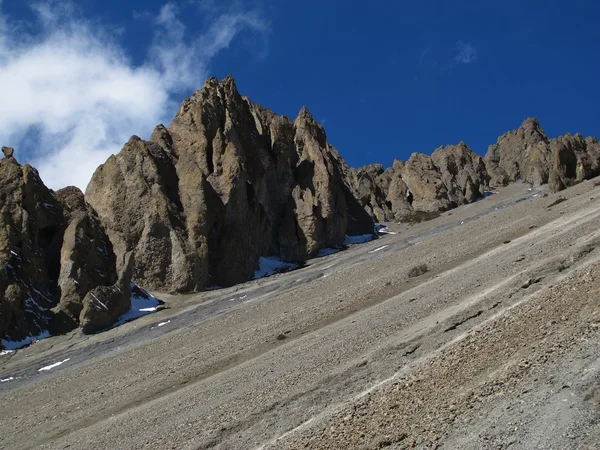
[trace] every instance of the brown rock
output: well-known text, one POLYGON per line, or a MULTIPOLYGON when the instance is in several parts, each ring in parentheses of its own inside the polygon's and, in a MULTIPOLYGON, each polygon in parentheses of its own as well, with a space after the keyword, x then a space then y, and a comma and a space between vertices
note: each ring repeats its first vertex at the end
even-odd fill
POLYGON ((439 169, 441 173, 441 178, 447 189, 448 200, 455 206, 473 202, 482 197, 486 186, 488 186, 490 178, 487 172, 483 159, 477 155, 463 142, 455 146, 451 146, 441 147, 435 150, 431 157, 435 164, 439 169))
POLYGON ((555 192, 600 174, 600 146, 595 138, 589 138, 585 139, 580 135, 573 136, 569 134, 549 141, 536 119, 527 119, 518 130, 507 133, 499 138, 497 143, 489 148, 485 158, 487 169, 491 176, 491 183, 495 185, 503 185, 509 182, 520 180, 536 185, 548 183, 551 191, 555 192))
POLYGON ((82 193, 75 188, 67 188, 56 193, 45 187, 36 170, 28 165, 22 166, 13 158, 0 159, 0 339, 19 340, 46 332, 53 334, 70 330, 77 326, 83 298, 89 290, 101 285, 114 283, 116 279, 115 258, 109 241, 92 209, 84 202, 82 193))
POLYGON ((5 158, 12 158, 14 153, 14 149, 11 147, 2 146, 2 151, 5 156, 5 158))
POLYGON ((404 163, 397 159, 391 168, 384 171, 381 165, 367 166, 356 171, 355 180, 355 189, 356 195, 366 211, 377 221, 385 221, 392 220, 401 221, 416 214, 420 217, 434 217, 436 212, 446 210, 463 204, 472 202, 482 197, 489 180, 483 159, 477 155, 463 142, 456 146, 439 147, 431 156, 415 153, 404 163))
POLYGON ((77 187, 68 187, 57 191, 56 196, 64 206, 65 213, 68 217, 68 224, 64 232, 60 258, 61 264, 58 282, 60 298, 58 308, 62 312, 66 314, 76 326, 83 306, 82 300, 88 292, 98 286, 112 285, 117 281, 116 260, 111 243, 105 233, 96 214, 90 206, 85 203, 83 194, 77 187))
POLYGON ((130 250, 135 253, 134 279, 150 289, 169 291, 191 291, 214 285, 226 286, 248 280, 256 270, 260 256, 276 255, 286 260, 302 260, 314 255, 322 248, 342 244, 345 234, 363 234, 372 231, 372 222, 352 194, 349 170, 335 149, 328 144, 324 130, 304 107, 294 122, 278 116, 240 96, 231 77, 219 82, 213 78, 183 103, 169 128, 158 126, 149 143, 133 137, 118 155, 112 157, 96 171, 86 191, 86 198, 99 214, 113 243, 118 266, 122 265, 121 256, 130 250))
POLYGON ((131 305, 131 279, 133 268, 133 254, 130 252, 124 256, 124 263, 116 283, 110 286, 100 286, 96 287, 87 293, 83 301, 83 306, 79 318, 81 329, 84 334, 93 334, 112 326, 119 317, 130 309, 131 305))
POLYGON ((361 205, 373 219, 378 222, 384 222, 393 219, 393 215, 390 202, 387 201, 387 193, 389 189, 391 171, 384 171, 383 166, 379 164, 374 164, 357 169, 354 173, 356 196, 361 205))
POLYGON ((489 147, 488 151, 485 157, 485 163, 493 185, 505 185, 509 182, 520 180, 538 185, 548 182, 550 153, 548 147, 549 141, 536 118, 530 118, 525 120, 518 130, 506 133, 498 138, 497 143, 489 147))
POLYGON ((450 203, 447 198, 448 190, 441 178, 441 174, 431 157, 420 153, 413 153, 402 169, 401 177, 406 184, 413 199, 411 203, 413 210, 426 211, 426 212, 439 211, 449 209, 450 203))
POLYGON ((557 192, 582 181, 600 175, 600 145, 594 137, 585 139, 579 134, 573 136, 568 134, 551 141, 550 146, 552 157, 552 163, 549 184, 552 192, 557 192))

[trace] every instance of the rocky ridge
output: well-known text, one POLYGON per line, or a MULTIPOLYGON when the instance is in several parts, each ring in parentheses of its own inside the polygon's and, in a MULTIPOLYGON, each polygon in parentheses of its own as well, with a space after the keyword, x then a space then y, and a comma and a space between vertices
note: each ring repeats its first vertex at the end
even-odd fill
POLYGON ((554 139, 549 139, 536 119, 527 118, 518 129, 500 136, 496 144, 490 146, 484 158, 479 157, 463 142, 456 146, 439 147, 429 156, 414 152, 407 162, 396 160, 391 168, 385 169, 377 164, 366 166, 354 171, 353 176, 355 192, 360 203, 375 221, 397 221, 417 219, 475 201, 483 196, 486 189, 503 186, 511 182, 522 181, 534 185, 549 184, 550 190, 556 192, 600 174, 600 145, 596 138, 567 134, 554 139))
POLYGON ((148 142, 134 136, 118 155, 113 156, 96 171, 86 191, 86 199, 98 213, 105 225, 118 257, 130 251, 134 254, 134 278, 148 288, 163 291, 190 291, 212 286, 227 286, 246 281, 255 273, 260 256, 275 256, 287 261, 302 261, 315 255, 323 248, 342 245, 345 235, 373 234, 373 222, 357 201, 344 174, 349 170, 339 154, 327 141, 324 130, 304 107, 294 122, 254 104, 239 94, 232 77, 219 81, 211 79, 181 106, 170 127, 158 126, 148 142))
POLYGON ((396 160, 390 169, 376 164, 352 170, 328 141, 324 130, 304 107, 293 121, 241 97, 231 76, 221 81, 211 78, 181 106, 169 128, 158 124, 148 142, 134 135, 119 153, 97 169, 84 195, 74 186, 54 192, 46 188, 33 167, 16 163, 12 149, 4 146, 0 167, 0 337, 14 341, 45 333, 61 333, 80 326, 84 332, 96 332, 109 326, 130 307, 132 279, 150 290, 177 292, 197 291, 213 286, 228 286, 251 279, 262 256, 274 256, 286 261, 305 261, 326 247, 342 246, 346 235, 372 234, 374 222, 422 220, 481 198, 492 187, 519 180, 534 184, 548 183, 554 192, 600 174, 600 145, 596 139, 569 135, 549 140, 535 119, 527 119, 518 130, 504 134, 482 159, 464 143, 438 148, 430 156, 414 152, 406 162, 396 160))

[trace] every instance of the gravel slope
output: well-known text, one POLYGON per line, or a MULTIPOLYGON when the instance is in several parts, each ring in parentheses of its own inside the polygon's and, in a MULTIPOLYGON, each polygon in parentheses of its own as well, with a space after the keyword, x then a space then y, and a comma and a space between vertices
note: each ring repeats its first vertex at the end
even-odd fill
POLYGON ((463 448, 593 448, 597 436, 599 295, 600 189, 592 181, 544 198, 543 191, 516 184, 480 202, 450 212, 426 224, 393 226, 397 233, 315 261, 301 270, 225 290, 182 297, 162 296, 171 308, 91 338, 73 335, 50 339, 0 359, 0 378, 16 378, 0 385, 0 448, 383 448, 428 447, 463 448), (69 358, 67 362, 51 371, 39 373, 39 367, 69 358), (426 264, 427 273, 409 277, 412 268, 426 264), (551 206, 560 197, 568 200, 551 206))

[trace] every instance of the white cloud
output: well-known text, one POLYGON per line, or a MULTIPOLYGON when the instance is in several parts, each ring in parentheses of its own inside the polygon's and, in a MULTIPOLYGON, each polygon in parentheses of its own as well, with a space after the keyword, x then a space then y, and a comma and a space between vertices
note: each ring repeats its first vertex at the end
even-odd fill
POLYGON ((208 73, 208 65, 215 55, 228 47, 239 33, 247 30, 264 33, 267 25, 255 13, 238 11, 221 14, 204 33, 192 36, 178 17, 178 11, 174 4, 166 3, 154 18, 154 34, 149 45, 147 61, 140 65, 134 66, 122 47, 109 35, 114 32, 109 25, 101 27, 78 17, 72 4, 45 2, 33 6, 40 32, 33 35, 28 33, 12 18, 0 13, 0 96, 2 103, 0 110, 0 144, 15 147, 17 160, 36 166, 46 184, 54 189, 73 184, 85 189, 94 170, 113 153, 117 153, 132 134, 149 135, 157 123, 169 122, 181 99, 175 95, 200 87, 208 73))
POLYGON ((454 64, 467 64, 471 63, 475 61, 477 57, 477 49, 473 45, 461 41, 457 45, 456 50, 457 48, 457 53, 454 59, 454 64))

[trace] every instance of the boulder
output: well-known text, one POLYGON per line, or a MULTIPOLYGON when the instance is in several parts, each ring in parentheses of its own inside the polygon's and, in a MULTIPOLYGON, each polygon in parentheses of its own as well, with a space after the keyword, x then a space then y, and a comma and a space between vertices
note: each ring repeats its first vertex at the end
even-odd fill
POLYGON ((124 256, 124 263, 119 274, 117 282, 109 286, 98 286, 89 291, 84 297, 79 319, 81 329, 84 334, 92 334, 106 329, 113 325, 119 317, 128 311, 131 307, 131 298, 132 294, 131 285, 131 280, 133 268, 133 254, 130 252, 124 256))
POLYGON ((83 194, 77 187, 68 187, 57 191, 56 196, 63 206, 68 225, 64 231, 60 257, 60 272, 58 280, 58 285, 60 297, 57 312, 63 312, 73 325, 77 326, 85 295, 95 287, 111 285, 117 281, 116 264, 116 259, 110 242, 95 212, 89 205, 85 203, 83 194))
POLYGON ((14 149, 11 147, 2 146, 2 151, 5 156, 5 158, 13 158, 14 153, 14 149))

